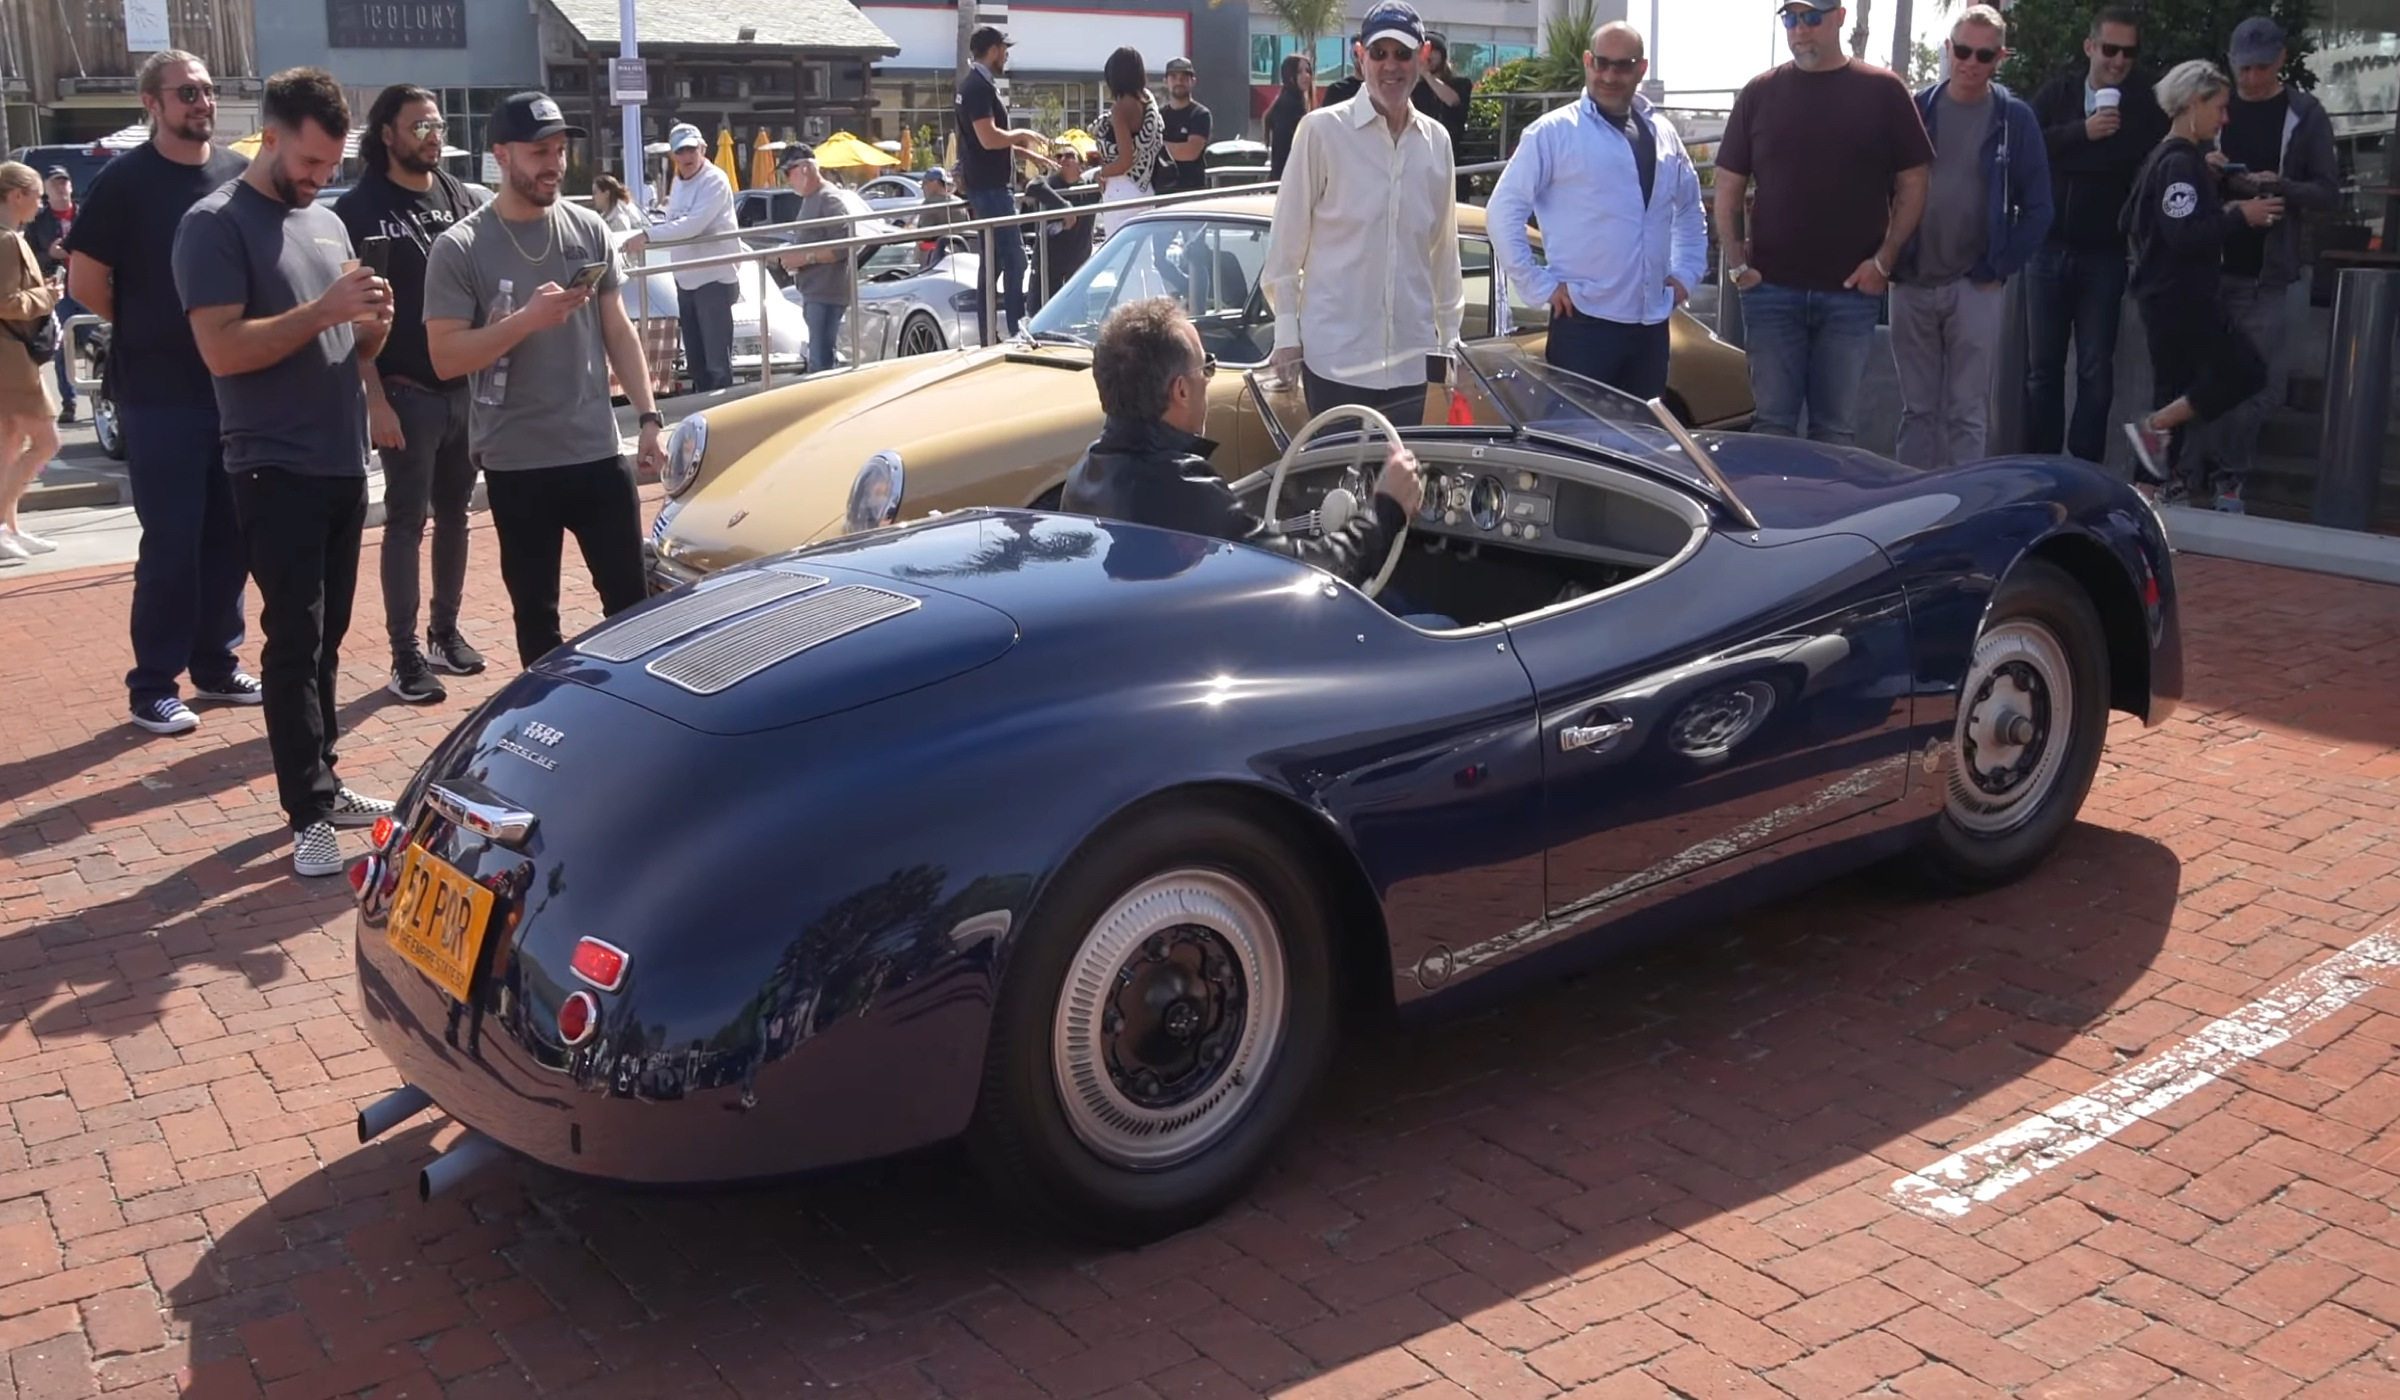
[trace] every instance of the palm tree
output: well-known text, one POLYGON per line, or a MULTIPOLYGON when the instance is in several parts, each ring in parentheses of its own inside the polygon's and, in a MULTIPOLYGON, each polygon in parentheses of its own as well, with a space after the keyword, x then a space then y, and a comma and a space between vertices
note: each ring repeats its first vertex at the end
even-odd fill
MULTIPOLYGON (((1267 0, 1267 8, 1281 26, 1299 41, 1301 51, 1313 57, 1319 40, 1326 35, 1343 28, 1345 0, 1267 0)), ((1219 0, 1211 0, 1212 8, 1219 0)))
POLYGON ((1873 0, 1857 0, 1854 27, 1851 34, 1851 52, 1853 58, 1863 60, 1867 55, 1873 0))

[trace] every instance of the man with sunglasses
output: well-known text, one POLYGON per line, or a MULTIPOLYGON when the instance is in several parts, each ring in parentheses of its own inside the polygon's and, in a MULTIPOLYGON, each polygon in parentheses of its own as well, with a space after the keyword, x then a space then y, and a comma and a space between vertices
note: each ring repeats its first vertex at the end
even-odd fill
POLYGON ((2147 79, 2135 71, 2141 40, 2140 15, 2129 7, 2109 6, 2096 11, 2083 46, 2086 66, 2048 82, 2031 101, 2044 134, 2055 214, 2047 239, 2025 272, 2028 370, 2024 416, 2025 450, 2038 453, 2066 452, 2091 462, 2103 461, 2108 444, 2116 373, 2115 355, 2130 270, 2127 241, 2119 221, 2144 160, 2166 138, 2169 124, 2147 79), (2074 348, 2074 403, 2070 422, 2066 397, 2066 368, 2070 339, 2074 348))
POLYGON ((1750 81, 1736 99, 1717 158, 1714 210, 1723 255, 1740 296, 1758 433, 1796 437, 1803 429, 1811 440, 1847 446, 1855 441, 1859 400, 1883 296, 1899 253, 1915 233, 1924 208, 1933 148, 1911 93, 1891 71, 1853 60, 1840 44, 1845 10, 1839 0, 1785 0, 1778 6, 1792 61, 1750 81), (1754 187, 1757 194, 1744 237, 1745 204, 1754 187))
POLYGON ((380 572, 392 668, 387 690, 406 703, 442 702, 448 694, 435 672, 469 676, 484 670, 485 661, 458 629, 468 555, 468 516, 477 473, 468 445, 470 405, 466 379, 441 377, 432 368, 423 315, 426 264, 435 241, 485 201, 441 167, 447 128, 434 93, 413 84, 396 84, 383 89, 369 109, 359 147, 363 174, 333 207, 361 251, 369 238, 385 239, 384 271, 393 295, 394 321, 380 354, 362 363, 373 445, 380 451, 387 516, 381 545, 380 572), (422 647, 417 636, 420 543, 430 516, 433 528, 431 600, 422 647))
POLYGON ((230 478, 224 468, 217 394, 175 286, 172 258, 175 235, 186 210, 245 172, 244 158, 211 145, 218 92, 203 61, 188 52, 164 49, 147 57, 136 80, 151 127, 151 140, 109 162, 94 179, 67 240, 70 296, 114 327, 107 375, 127 441, 129 485, 141 530, 130 620, 134 664, 126 679, 132 723, 155 734, 194 730, 200 721, 179 697, 177 676, 188 671, 197 698, 235 704, 262 704, 262 683, 239 670, 235 653, 245 637, 243 595, 248 566, 230 478))
POLYGON ((2053 214, 2042 132, 2031 108, 1994 79, 2005 48, 2005 21, 1998 10, 1976 3, 1959 18, 1950 37, 1951 76, 1918 94, 1919 109, 1936 149, 1925 215, 1895 268, 1890 307, 1891 341, 1902 403, 1895 456, 1906 465, 1930 468, 1981 460, 1986 454, 1988 419, 2006 305, 2006 283, 2043 243, 2053 214))

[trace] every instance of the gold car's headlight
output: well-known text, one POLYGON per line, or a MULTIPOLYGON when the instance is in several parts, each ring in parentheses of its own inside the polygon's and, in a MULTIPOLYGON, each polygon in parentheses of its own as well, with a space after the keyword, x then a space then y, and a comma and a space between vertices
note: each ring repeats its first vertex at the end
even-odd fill
POLYGON ((668 498, 679 496, 696 481, 707 445, 707 425, 705 414, 696 412, 680 420, 669 437, 666 449, 666 461, 661 473, 661 481, 668 498))
POLYGON ((846 532, 855 533, 879 528, 896 520, 903 501, 905 481, 902 457, 894 450, 884 450, 874 454, 863 464, 854 480, 849 496, 845 520, 846 532))

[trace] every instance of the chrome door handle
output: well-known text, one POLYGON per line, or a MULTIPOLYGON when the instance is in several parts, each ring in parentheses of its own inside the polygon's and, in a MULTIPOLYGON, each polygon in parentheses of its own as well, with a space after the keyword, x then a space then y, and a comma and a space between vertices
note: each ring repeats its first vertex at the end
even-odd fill
POLYGON ((1627 718, 1604 724, 1566 727, 1560 732, 1561 750, 1572 751, 1606 746, 1634 727, 1634 720, 1627 718))

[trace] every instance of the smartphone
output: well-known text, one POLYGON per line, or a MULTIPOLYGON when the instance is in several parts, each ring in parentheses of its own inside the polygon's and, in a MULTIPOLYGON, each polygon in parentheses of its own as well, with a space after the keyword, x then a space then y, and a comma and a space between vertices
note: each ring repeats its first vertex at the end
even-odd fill
POLYGON ((371 235, 360 240, 359 251, 361 264, 376 277, 389 277, 389 254, 391 238, 385 235, 371 235))
POLYGON ((2234 162, 2229 162, 2219 168, 2219 174, 2224 177, 2236 177, 2250 175, 2250 168, 2245 164, 2234 162))
POLYGON ((585 264, 573 275, 568 285, 569 289, 582 290, 590 290, 595 289, 610 265, 605 260, 585 264))

